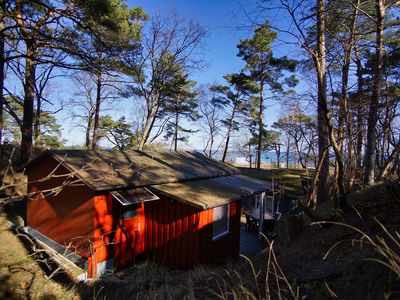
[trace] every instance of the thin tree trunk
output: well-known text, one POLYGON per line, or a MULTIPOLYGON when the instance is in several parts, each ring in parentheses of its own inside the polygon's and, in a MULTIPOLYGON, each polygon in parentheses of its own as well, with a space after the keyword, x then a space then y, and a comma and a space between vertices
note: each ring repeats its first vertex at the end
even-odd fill
MULTIPOLYGON (((349 75, 350 64, 351 60, 351 56, 354 46, 355 35, 357 22, 357 16, 359 4, 360 0, 357 0, 356 7, 358 8, 353 8, 350 32, 350 36, 345 49, 344 63, 342 69, 342 85, 341 90, 340 105, 338 131, 338 144, 340 150, 340 154, 343 158, 343 151, 345 139, 344 129, 345 125, 347 128, 346 132, 347 136, 347 181, 347 190, 349 190, 351 181, 353 176, 352 167, 353 166, 352 159, 352 145, 351 141, 352 137, 352 133, 349 114, 349 111, 347 103, 347 95, 349 75)), ((336 178, 337 182, 340 179, 336 178)))
MULTIPOLYGON (((344 132, 345 120, 347 120, 346 116, 348 112, 347 101, 348 78, 349 74, 350 60, 350 55, 351 54, 346 51, 345 56, 345 60, 344 64, 342 68, 342 80, 341 95, 339 101, 339 106, 338 129, 338 145, 340 149, 341 154, 343 154, 344 138, 344 132)), ((348 123, 347 126, 349 125, 348 123)))
POLYGON ((90 135, 91 137, 92 121, 92 115, 91 113, 88 117, 87 124, 85 132, 85 143, 86 149, 90 149, 91 147, 91 140, 90 135))
POLYGON ((322 150, 317 166, 316 171, 309 190, 307 194, 308 202, 308 204, 314 207, 316 206, 319 199, 317 197, 318 189, 318 185, 321 184, 321 173, 323 165, 323 162, 328 154, 329 148, 330 147, 326 147, 326 148, 322 150))
MULTIPOLYGON (((387 96, 385 96, 385 105, 384 103, 385 108, 384 109, 385 111, 382 123, 381 144, 381 146, 379 142, 380 138, 378 136, 377 140, 378 146, 376 149, 377 153, 377 163, 376 170, 380 175, 381 171, 380 170, 385 163, 386 159, 389 155, 388 153, 390 148, 390 138, 391 124, 390 124, 392 120, 391 115, 392 115, 391 110, 391 106, 387 98, 387 96)), ((388 88, 387 85, 386 88, 388 88)))
POLYGON ((348 117, 347 136, 348 143, 347 148, 347 183, 346 187, 347 191, 349 191, 351 187, 353 181, 354 175, 355 165, 353 161, 353 147, 352 138, 353 136, 352 127, 349 121, 351 119, 349 118, 348 117))
POLYGON ((301 156, 301 150, 299 146, 299 140, 295 139, 295 144, 296 150, 298 157, 298 161, 303 169, 304 167, 305 169, 305 166, 303 162, 303 160, 301 156))
POLYGON ((33 121, 34 109, 35 89, 34 91, 35 83, 35 72, 36 66, 33 57, 35 57, 35 48, 33 44, 29 41, 27 41, 26 46, 27 48, 26 53, 27 55, 25 63, 25 69, 24 96, 23 119, 22 130, 21 153, 21 163, 26 163, 31 157, 33 149, 32 139, 33 133, 33 121))
POLYGON ((210 143, 209 150, 209 154, 208 155, 211 159, 212 155, 212 149, 214 142, 214 138, 211 138, 210 143))
MULTIPOLYGON (((100 114, 101 97, 102 87, 102 69, 100 66, 97 73, 96 88, 96 100, 95 104, 94 121, 93 125, 92 146, 92 150, 95 150, 97 147, 98 137, 98 133, 100 114)), ((100 60, 102 59, 100 54, 100 60)))
POLYGON ((231 116, 229 122, 228 128, 226 141, 224 150, 222 160, 222 162, 225 162, 229 145, 230 137, 232 129, 234 124, 234 120, 237 104, 238 103, 235 103, 232 110, 231 116))
POLYGON ((275 144, 275 149, 277 160, 277 167, 279 170, 280 166, 280 157, 281 149, 279 144, 277 144, 276 146, 275 144))
POLYGON ((363 94, 364 79, 363 78, 363 68, 361 60, 359 56, 358 50, 356 48, 355 53, 357 69, 356 73, 357 79, 357 120, 356 131, 357 129, 356 135, 357 139, 356 140, 356 168, 361 170, 362 164, 362 157, 363 135, 363 120, 364 122, 363 115, 363 105, 362 101, 364 97, 363 94))
POLYGON ((175 106, 176 111, 175 116, 175 124, 174 141, 174 151, 177 151, 178 139, 178 127, 179 119, 178 106, 180 101, 179 100, 180 96, 178 95, 176 102, 176 108, 175 106))
POLYGON ((325 6, 324 0, 317 0, 317 55, 314 57, 314 61, 317 73, 318 83, 318 142, 320 166, 319 178, 319 182, 317 190, 317 197, 318 201, 328 200, 329 196, 327 186, 327 181, 329 174, 329 155, 323 155, 329 145, 329 140, 325 114, 324 113, 324 103, 327 104, 327 94, 326 61, 326 52, 325 21, 325 6))
POLYGON ((248 146, 249 154, 249 158, 250 170, 252 167, 252 158, 251 151, 251 147, 250 142, 248 146))
MULTIPOLYGON (((350 31, 350 35, 349 39, 345 48, 344 59, 342 69, 342 78, 341 95, 339 101, 339 108, 338 131, 338 144, 340 149, 341 155, 343 155, 344 135, 344 131, 345 121, 348 121, 347 93, 348 87, 349 72, 351 59, 351 55, 353 47, 355 36, 356 27, 357 21, 357 8, 353 8, 352 18, 350 31)), ((358 8, 360 0, 355 4, 358 8)), ((349 126, 348 122, 347 124, 348 128, 349 126)))
POLYGON ((289 135, 287 141, 286 156, 286 169, 289 169, 289 162, 290 146, 290 137, 289 135))
POLYGON ((374 184, 375 176, 375 157, 376 135, 375 127, 376 127, 378 116, 378 106, 381 93, 381 81, 384 65, 383 45, 384 39, 384 28, 385 6, 385 0, 376 0, 375 6, 377 19, 376 22, 376 43, 375 72, 373 82, 373 88, 368 117, 367 140, 365 158, 365 163, 364 184, 370 185, 374 184))
POLYGON ((257 148, 257 169, 259 170, 261 167, 261 159, 262 145, 263 125, 263 89, 264 83, 262 79, 260 82, 260 94, 259 101, 260 99, 259 108, 258 120, 259 128, 258 144, 257 148))
POLYGON ((378 177, 378 180, 380 180, 385 177, 388 173, 390 169, 392 163, 398 155, 400 151, 400 141, 399 141, 394 148, 392 152, 388 158, 383 166, 382 170, 378 177))
POLYGON ((2 1, 0 5, 0 10, 1 8, 0 15, 1 13, 0 20, 0 169, 2 169, 3 159, 3 146, 2 148, 3 140, 3 125, 4 121, 3 120, 4 98, 4 87, 5 73, 4 75, 5 69, 5 36, 3 31, 5 26, 4 22, 5 12, 5 1, 2 1))
POLYGON ((33 130, 34 134, 34 143, 37 148, 40 144, 40 127, 41 109, 41 99, 39 95, 36 100, 37 101, 36 106, 36 112, 34 120, 34 126, 33 130))

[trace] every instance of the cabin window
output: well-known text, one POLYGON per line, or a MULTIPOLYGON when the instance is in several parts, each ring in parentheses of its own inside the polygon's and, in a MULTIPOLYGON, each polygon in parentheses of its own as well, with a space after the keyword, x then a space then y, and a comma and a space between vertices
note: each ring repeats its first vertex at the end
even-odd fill
POLYGON ((137 217, 138 213, 138 209, 140 208, 140 204, 135 204, 127 206, 122 206, 120 210, 120 219, 123 220, 128 220, 137 217))
POLYGON ((215 240, 229 233, 229 204, 221 206, 219 206, 214 208, 213 211, 213 240, 215 240))
POLYGON ((274 212, 274 200, 273 196, 265 196, 264 199, 265 199, 264 204, 265 202, 264 206, 265 204, 264 212, 266 213, 270 213, 270 214, 274 212))

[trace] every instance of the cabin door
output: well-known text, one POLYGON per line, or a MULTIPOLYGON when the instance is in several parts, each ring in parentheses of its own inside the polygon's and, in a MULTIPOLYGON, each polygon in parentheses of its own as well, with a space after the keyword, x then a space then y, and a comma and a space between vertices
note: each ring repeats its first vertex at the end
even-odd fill
POLYGON ((137 255, 143 253, 144 249, 145 225, 144 210, 144 206, 143 202, 135 204, 123 208, 123 213, 122 211, 121 217, 123 220, 123 224, 121 229, 123 237, 122 240, 129 244, 129 245, 132 250, 132 254, 137 255))
POLYGON ((116 211, 119 214, 115 216, 118 220, 115 232, 115 238, 113 242, 114 250, 115 266, 119 269, 126 267, 129 263, 133 262, 136 256, 144 252, 144 212, 143 203, 133 204, 119 207, 116 211))

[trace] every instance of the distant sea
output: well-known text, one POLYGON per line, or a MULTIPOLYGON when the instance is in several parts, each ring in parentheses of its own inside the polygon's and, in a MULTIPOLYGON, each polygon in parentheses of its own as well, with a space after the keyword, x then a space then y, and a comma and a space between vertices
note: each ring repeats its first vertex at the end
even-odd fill
MULTIPOLYGON (((227 153, 227 161, 234 163, 244 164, 249 163, 249 162, 245 160, 245 154, 241 153, 238 151, 231 151, 227 153)), ((275 151, 263 151, 261 157, 261 163, 266 164, 272 164, 277 163, 277 156, 275 151)), ((296 163, 296 152, 291 151, 293 152, 289 152, 289 164, 293 164, 296 163)), ((213 158, 218 160, 222 159, 223 153, 223 151, 219 151, 213 155, 213 158)), ((285 164, 286 162, 286 152, 282 153, 281 151, 280 159, 281 163, 285 164)), ((252 161, 254 162, 256 155, 254 152, 252 155, 252 161)), ((197 151, 202 153, 202 151, 197 150, 197 151)))

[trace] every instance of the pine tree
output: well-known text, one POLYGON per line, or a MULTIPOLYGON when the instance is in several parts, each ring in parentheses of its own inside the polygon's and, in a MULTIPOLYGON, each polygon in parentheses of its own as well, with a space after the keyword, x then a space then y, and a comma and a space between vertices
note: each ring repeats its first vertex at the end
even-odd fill
POLYGON ((211 87, 211 90, 219 94, 219 101, 225 108, 229 107, 228 117, 221 121, 226 128, 227 132, 226 135, 225 146, 223 152, 222 161, 225 162, 230 141, 231 134, 239 129, 237 118, 241 115, 248 113, 248 106, 249 96, 258 91, 257 87, 251 79, 243 73, 237 74, 226 74, 224 77, 228 84, 229 85, 215 85, 211 87))
POLYGON ((165 128, 165 133, 164 137, 168 139, 172 138, 175 152, 178 150, 178 141, 186 142, 189 134, 196 132, 196 130, 185 128, 181 125, 181 121, 185 119, 189 121, 196 121, 198 118, 198 113, 196 109, 198 105, 196 96, 198 95, 193 90, 197 82, 188 79, 188 75, 181 69, 166 85, 165 98, 162 104, 159 117, 167 119, 167 122, 165 128))
POLYGON ((262 143, 264 128, 264 115, 266 94, 265 87, 269 88, 268 92, 271 94, 278 92, 283 92, 285 85, 292 87, 297 84, 297 80, 293 76, 289 77, 285 77, 283 71, 293 72, 296 67, 296 62, 285 57, 280 58, 274 57, 272 50, 272 43, 276 40, 277 36, 276 32, 272 31, 268 22, 255 29, 254 36, 248 39, 241 40, 238 46, 239 51, 238 55, 247 63, 243 70, 248 72, 251 79, 258 84, 258 90, 259 96, 251 98, 253 105, 253 112, 255 112, 255 118, 251 121, 258 126, 257 141, 257 168, 260 169, 261 159, 262 143))

